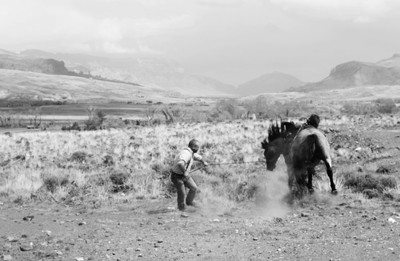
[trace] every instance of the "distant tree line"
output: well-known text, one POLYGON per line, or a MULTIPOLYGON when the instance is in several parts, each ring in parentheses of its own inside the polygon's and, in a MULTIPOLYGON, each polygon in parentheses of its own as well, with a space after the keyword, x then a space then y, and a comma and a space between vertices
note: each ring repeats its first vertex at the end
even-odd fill
POLYGON ((19 107, 37 107, 49 105, 66 105, 67 103, 67 101, 61 101, 41 100, 0 100, 0 107, 14 107, 12 108, 19 107))

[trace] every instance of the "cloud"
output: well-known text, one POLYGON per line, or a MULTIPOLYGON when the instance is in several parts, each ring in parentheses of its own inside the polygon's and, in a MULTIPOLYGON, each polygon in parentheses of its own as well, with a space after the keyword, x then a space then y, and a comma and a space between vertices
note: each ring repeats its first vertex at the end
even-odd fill
POLYGON ((282 8, 283 10, 305 16, 310 16, 320 18, 325 18, 343 21, 351 21, 357 23, 369 23, 381 18, 395 9, 399 9, 399 3, 395 0, 270 0, 271 3, 282 8))
POLYGON ((150 36, 172 32, 177 30, 189 28, 193 26, 195 21, 193 17, 188 15, 180 15, 162 19, 147 19, 141 18, 143 19, 132 20, 125 22, 125 24, 130 33, 131 33, 137 38, 149 37, 150 36))
MULTIPOLYGON (((62 51, 69 50, 86 51, 126 53, 144 52, 159 53, 163 51, 150 48, 144 38, 167 35, 189 28, 196 22, 192 16, 182 13, 167 13, 163 15, 146 16, 146 14, 140 14, 140 8, 128 0, 122 7, 109 0, 94 1, 81 4, 76 1, 61 1, 38 0, 32 1, 17 0, 13 1, 0 1, 0 28, 4 44, 1 48, 43 48, 53 51, 62 51), (135 12, 127 12, 127 9, 135 9, 135 12), (89 7, 92 3, 94 11, 89 7), (140 47, 137 41, 141 42, 140 47)), ((158 7, 159 13, 162 8, 158 7)))
POLYGON ((205 6, 216 7, 227 7, 229 8, 234 7, 238 7, 242 5, 243 4, 243 0, 201 0, 197 1, 197 4, 205 6))

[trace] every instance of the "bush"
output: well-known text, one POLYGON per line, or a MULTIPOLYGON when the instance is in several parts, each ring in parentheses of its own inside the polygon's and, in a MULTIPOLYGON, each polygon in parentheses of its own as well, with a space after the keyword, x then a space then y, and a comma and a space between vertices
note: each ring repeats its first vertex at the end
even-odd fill
POLYGON ((375 113, 377 110, 376 106, 374 104, 368 103, 362 103, 348 102, 344 104, 341 109, 341 113, 352 115, 365 115, 375 113))
POLYGON ((130 190, 131 188, 127 183, 129 176, 129 174, 128 173, 116 172, 114 173, 112 173, 109 178, 113 184, 112 188, 112 192, 115 193, 120 192, 124 192, 130 190))
POLYGON ((66 131, 76 130, 77 131, 81 131, 81 129, 78 123, 76 122, 74 122, 72 126, 62 126, 61 130, 66 131))
POLYGON ((52 176, 48 176, 43 179, 43 182, 46 189, 52 193, 54 193, 57 189, 59 187, 69 184, 69 182, 68 178, 64 176, 65 177, 52 176))
POLYGON ((107 155, 106 155, 103 160, 103 164, 107 166, 113 166, 115 163, 112 157, 113 156, 107 155))
POLYGON ((85 127, 84 130, 97 130, 99 127, 101 130, 101 127, 106 118, 106 116, 105 112, 101 110, 97 110, 97 109, 93 107, 90 107, 86 110, 88 110, 88 115, 89 119, 88 120, 83 123, 85 123, 85 127))
POLYGON ((381 98, 376 100, 377 109, 379 113, 384 113, 388 114, 392 113, 396 111, 396 105, 393 99, 386 98, 381 98))
POLYGON ((365 174, 357 173, 355 174, 349 173, 344 175, 345 179, 344 186, 350 188, 354 192, 360 192, 365 194, 369 197, 375 197, 382 194, 386 188, 397 188, 397 182, 395 178, 391 176, 381 176, 369 174, 365 174))
POLYGON ((392 166, 379 166, 377 170, 376 169, 376 173, 386 174, 391 173, 397 172, 396 171, 396 169, 392 166))
POLYGON ((81 163, 85 161, 88 156, 89 155, 85 152, 83 152, 77 151, 79 152, 74 152, 71 157, 70 160, 73 161, 79 162, 81 163))
POLYGON ((224 99, 226 100, 221 100, 217 101, 214 107, 214 108, 210 114, 211 118, 217 120, 221 121, 226 120, 230 120, 240 118, 241 111, 238 104, 237 100, 233 99, 224 99))
POLYGON ((110 175, 110 179, 114 185, 124 185, 128 179, 129 175, 130 174, 124 173, 118 173, 118 172, 110 175))

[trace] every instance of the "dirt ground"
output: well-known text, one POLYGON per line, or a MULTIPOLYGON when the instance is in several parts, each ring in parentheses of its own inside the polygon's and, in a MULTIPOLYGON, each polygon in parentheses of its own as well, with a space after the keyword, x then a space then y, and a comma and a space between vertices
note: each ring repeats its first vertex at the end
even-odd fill
MULTIPOLYGON (((376 199, 367 200, 356 194, 338 192, 336 196, 317 191, 314 195, 308 197, 299 204, 292 205, 258 204, 254 202, 247 202, 240 204, 233 209, 213 208, 206 206, 190 209, 184 215, 175 209, 175 198, 170 199, 124 203, 116 204, 95 209, 87 206, 68 206, 54 203, 28 203, 21 205, 0 201, 0 260, 400 260, 400 202, 391 200, 383 201, 376 199)), ((394 153, 400 142, 400 132, 393 130, 375 130, 364 134, 381 141, 386 149, 390 150, 392 156, 381 161, 387 164, 396 165, 399 154, 394 153)))

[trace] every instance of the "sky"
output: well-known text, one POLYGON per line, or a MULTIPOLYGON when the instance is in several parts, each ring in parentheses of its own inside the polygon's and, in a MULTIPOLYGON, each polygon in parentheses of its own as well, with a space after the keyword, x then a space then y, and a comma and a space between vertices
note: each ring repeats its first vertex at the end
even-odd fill
POLYGON ((267 73, 276 72, 287 73, 307 82, 319 81, 328 76, 331 69, 341 63, 352 61, 376 62, 400 52, 400 1, 396 0, 0 0, 0 49, 18 52, 28 49, 37 49, 53 52, 81 53, 106 56, 119 55, 133 56, 140 55, 161 57, 178 61, 187 72, 212 77, 226 83, 238 85, 267 73))

